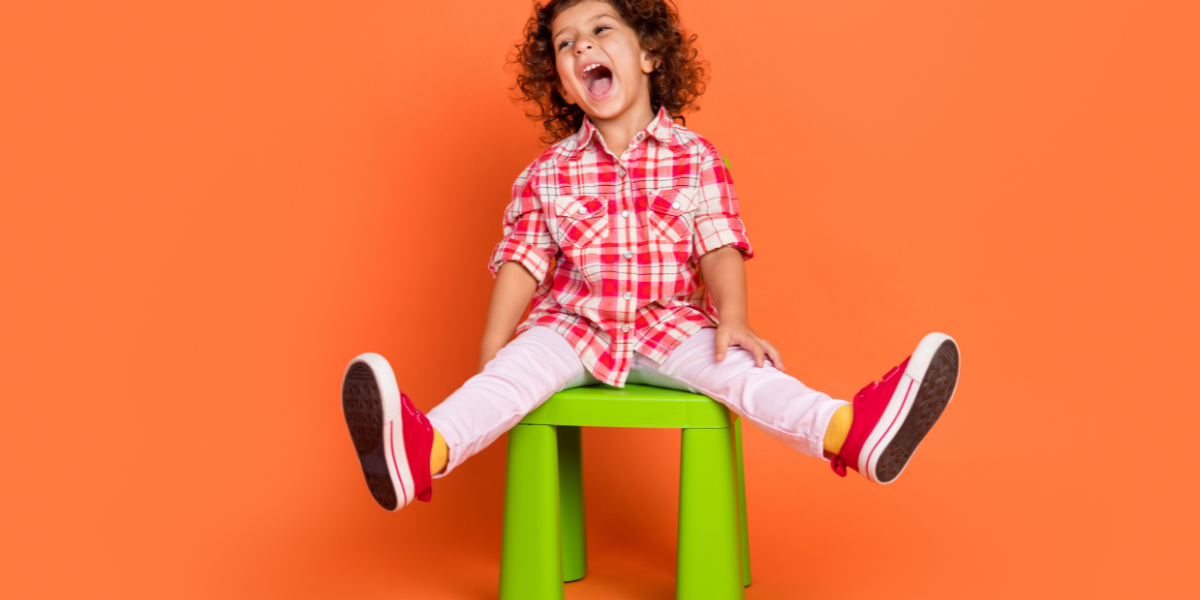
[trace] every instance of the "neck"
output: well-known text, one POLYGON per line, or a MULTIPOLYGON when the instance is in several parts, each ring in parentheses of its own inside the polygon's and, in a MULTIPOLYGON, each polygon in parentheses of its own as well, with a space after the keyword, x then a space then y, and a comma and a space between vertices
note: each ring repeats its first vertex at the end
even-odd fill
POLYGON ((601 134, 609 150, 619 159, 628 148, 631 140, 637 133, 648 126, 657 115, 652 112, 648 99, 644 102, 639 102, 619 115, 610 119, 589 119, 601 134))

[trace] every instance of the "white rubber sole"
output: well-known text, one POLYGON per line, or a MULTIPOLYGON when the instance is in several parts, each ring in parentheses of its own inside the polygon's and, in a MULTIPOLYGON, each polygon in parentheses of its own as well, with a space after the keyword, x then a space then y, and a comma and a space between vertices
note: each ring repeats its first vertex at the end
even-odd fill
POLYGON ((375 353, 364 353, 350 361, 344 372, 342 400, 349 430, 359 456, 360 463, 373 497, 385 509, 393 511, 403 508, 414 500, 414 484, 406 455, 401 414, 401 396, 392 370, 386 359, 375 353), (355 369, 360 364, 366 367, 369 375, 361 368, 355 369), (374 416, 376 410, 380 418, 376 423, 374 416), (378 395, 370 393, 372 386, 378 395))
MULTIPOLYGON (((864 443, 859 459, 859 472, 867 476, 873 482, 887 484, 896 480, 907 465, 907 458, 899 471, 887 478, 881 478, 879 471, 880 460, 910 417, 931 364, 938 352, 946 342, 952 344, 956 360, 954 365, 955 387, 961 358, 957 348, 957 344, 951 336, 934 332, 924 337, 913 353, 887 407, 875 428, 864 443)), ((948 391, 949 397, 941 404, 933 418, 937 418, 953 396, 954 386, 948 391)), ((909 459, 919 444, 919 438, 908 452, 909 459)))

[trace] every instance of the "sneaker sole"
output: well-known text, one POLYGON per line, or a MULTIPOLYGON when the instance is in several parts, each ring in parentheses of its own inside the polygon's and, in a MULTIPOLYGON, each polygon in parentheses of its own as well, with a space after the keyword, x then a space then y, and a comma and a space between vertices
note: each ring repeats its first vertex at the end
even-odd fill
POLYGON ((343 380, 342 405, 347 425, 366 481, 372 496, 380 506, 389 511, 395 511, 407 505, 412 499, 408 491, 413 488, 412 476, 408 472, 400 411, 400 396, 391 368, 383 357, 373 353, 367 353, 354 358, 347 367, 343 380))
POLYGON ((865 456, 859 470, 877 483, 887 484, 896 480, 903 471, 917 448, 949 404, 956 388, 960 364, 960 356, 956 342, 945 334, 933 333, 926 336, 913 354, 883 418, 863 447, 872 449, 865 456))

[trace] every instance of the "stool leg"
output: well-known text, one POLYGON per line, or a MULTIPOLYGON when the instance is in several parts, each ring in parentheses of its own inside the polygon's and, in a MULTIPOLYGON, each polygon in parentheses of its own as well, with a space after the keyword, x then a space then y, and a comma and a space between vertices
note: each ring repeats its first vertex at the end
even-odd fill
POLYGON ((508 440, 499 596, 501 600, 560 600, 564 598, 559 520, 558 489, 558 472, 555 427, 548 425, 517 425, 509 431, 508 440))
POLYGON ((561 519, 563 566, 563 580, 567 582, 579 580, 587 574, 587 553, 582 464, 581 427, 575 426, 561 426, 557 428, 559 488, 561 519))
POLYGON ((737 472, 738 496, 738 504, 740 512, 740 534, 743 578, 743 585, 748 587, 751 583, 751 577, 748 535, 748 529, 743 452, 741 419, 739 416, 734 425, 734 436, 737 472))
POLYGON ((677 600, 744 600, 743 579, 741 569, 741 540, 738 528, 738 510, 733 446, 730 428, 716 429, 683 429, 682 443, 676 596, 677 600))

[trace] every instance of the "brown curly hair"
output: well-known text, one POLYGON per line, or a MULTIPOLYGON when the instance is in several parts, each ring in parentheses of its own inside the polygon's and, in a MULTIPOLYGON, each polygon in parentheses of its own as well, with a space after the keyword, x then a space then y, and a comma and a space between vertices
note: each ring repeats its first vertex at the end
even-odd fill
MULTIPOLYGON (((650 77, 651 108, 656 114, 662 106, 674 118, 683 120, 682 112, 689 110, 699 110, 695 100, 704 92, 707 63, 699 59, 695 44, 697 36, 688 34, 681 29, 678 14, 671 0, 601 0, 613 6, 621 18, 638 33, 640 45, 656 59, 657 65, 650 77)), ((581 127, 585 114, 577 105, 568 104, 559 90, 551 27, 553 20, 563 11, 585 0, 551 0, 544 4, 535 4, 533 14, 525 26, 523 42, 515 46, 515 52, 509 61, 519 67, 513 99, 530 103, 526 113, 530 119, 543 121, 546 132, 541 141, 552 144, 573 134, 581 127)))

